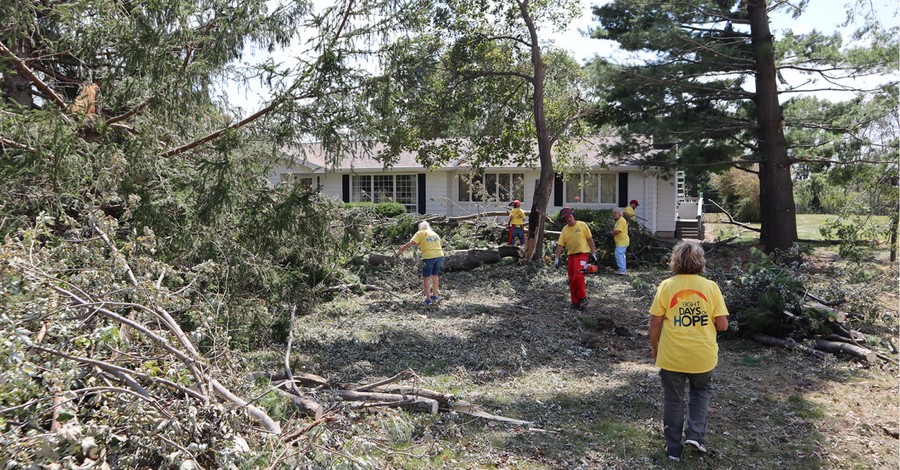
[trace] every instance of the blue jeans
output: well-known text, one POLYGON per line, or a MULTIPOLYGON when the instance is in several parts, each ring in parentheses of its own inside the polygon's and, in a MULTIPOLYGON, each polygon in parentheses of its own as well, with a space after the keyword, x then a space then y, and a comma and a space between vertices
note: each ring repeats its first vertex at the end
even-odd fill
POLYGON ((620 272, 626 272, 626 263, 625 254, 627 247, 623 246, 615 246, 615 257, 619 273, 620 272))
POLYGON ((686 439, 695 440, 702 443, 707 430, 708 418, 708 406, 712 393, 710 385, 712 371, 696 374, 674 372, 661 369, 659 373, 664 391, 664 434, 666 442, 666 455, 681 457, 683 449, 682 435, 684 424, 684 414, 685 382, 689 382, 689 390, 687 410, 688 420, 684 435, 686 439))
POLYGON ((513 226, 512 231, 511 244, 515 245, 519 240, 522 245, 526 244, 525 243, 525 234, 524 227, 517 227, 513 226))

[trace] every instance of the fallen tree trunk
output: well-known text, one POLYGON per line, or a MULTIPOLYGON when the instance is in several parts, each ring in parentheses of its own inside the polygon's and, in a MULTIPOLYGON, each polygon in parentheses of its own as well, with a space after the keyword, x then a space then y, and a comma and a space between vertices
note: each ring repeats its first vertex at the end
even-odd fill
MULTIPOLYGON (((470 270, 486 264, 492 264, 500 262, 505 257, 521 258, 523 252, 521 247, 515 246, 502 245, 493 250, 487 249, 459 250, 446 254, 442 271, 446 272, 470 270)), ((374 253, 370 253, 368 259, 369 264, 375 266, 380 266, 384 265, 393 266, 399 262, 410 263, 413 258, 402 258, 374 253)))
POLYGON ((761 334, 756 334, 751 337, 754 341, 762 344, 784 348, 784 349, 795 350, 811 355, 822 358, 827 356, 825 353, 802 345, 797 343, 791 339, 786 339, 788 340, 773 337, 761 334))
POLYGON ((818 350, 824 351, 836 354, 839 353, 843 353, 848 354, 856 358, 864 360, 870 363, 877 361, 877 353, 871 350, 849 343, 829 341, 821 339, 817 339, 815 348, 818 350))

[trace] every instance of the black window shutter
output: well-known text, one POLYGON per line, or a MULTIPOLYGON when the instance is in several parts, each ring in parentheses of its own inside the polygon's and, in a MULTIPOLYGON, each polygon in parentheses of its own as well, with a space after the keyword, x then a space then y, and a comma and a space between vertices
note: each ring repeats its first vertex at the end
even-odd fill
POLYGON ((350 175, 342 175, 342 200, 346 203, 350 202, 350 175))
POLYGON ((628 173, 622 171, 619 175, 618 206, 620 207, 624 207, 628 205, 628 173))
POLYGON ((554 185, 554 206, 563 206, 563 180, 560 174, 555 174, 554 185))
POLYGON ((426 174, 417 174, 417 182, 418 190, 417 188, 418 202, 418 212, 421 214, 426 214, 426 197, 425 193, 426 183, 426 174))

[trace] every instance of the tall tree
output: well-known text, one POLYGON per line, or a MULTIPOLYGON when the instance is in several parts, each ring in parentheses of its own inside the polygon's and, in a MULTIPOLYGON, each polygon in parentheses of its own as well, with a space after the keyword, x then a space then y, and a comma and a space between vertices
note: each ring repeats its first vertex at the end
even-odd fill
POLYGON ((545 217, 554 178, 554 151, 560 152, 564 145, 554 145, 579 134, 578 117, 590 111, 582 92, 583 75, 574 61, 542 41, 543 28, 562 28, 577 12, 577 2, 452 0, 443 2, 412 2, 422 7, 422 22, 411 26, 411 38, 403 37, 392 47, 383 76, 377 78, 382 85, 371 97, 382 124, 382 132, 374 136, 389 143, 391 150, 384 156, 387 162, 402 149, 416 150, 422 162, 433 165, 448 161, 464 150, 468 161, 476 168, 504 161, 532 164, 535 147, 541 172, 532 202, 528 230, 532 235, 526 250, 526 260, 541 255, 545 217))
POLYGON ((626 136, 624 147, 647 146, 646 136, 679 145, 678 161, 660 161, 665 155, 655 154, 656 163, 717 169, 733 166, 757 173, 760 183, 761 239, 767 252, 787 248, 797 239, 790 166, 798 161, 784 135, 784 117, 780 103, 787 94, 832 88, 871 92, 852 85, 820 85, 818 80, 779 90, 777 84, 788 85, 788 70, 817 76, 828 83, 847 76, 889 72, 896 64, 897 41, 890 32, 876 26, 868 30, 875 39, 852 47, 842 47, 841 35, 826 36, 814 31, 807 35, 788 34, 783 44, 775 41, 769 26, 769 13, 778 9, 792 9, 799 15, 806 2, 796 6, 782 1, 740 0, 694 0, 686 2, 639 2, 617 1, 593 9, 601 24, 593 36, 616 41, 623 49, 642 53, 643 62, 614 65, 599 59, 594 62, 599 88, 609 100, 609 107, 594 117, 595 124, 617 126, 626 136))

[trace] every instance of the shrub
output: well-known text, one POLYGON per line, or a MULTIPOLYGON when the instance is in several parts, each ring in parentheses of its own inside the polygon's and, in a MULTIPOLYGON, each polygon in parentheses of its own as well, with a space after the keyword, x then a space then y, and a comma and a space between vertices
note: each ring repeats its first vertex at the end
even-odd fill
POLYGON ((724 173, 715 175, 711 179, 711 183, 716 189, 722 200, 718 201, 738 220, 745 222, 760 222, 759 180, 756 175, 736 169, 732 169, 724 173))

